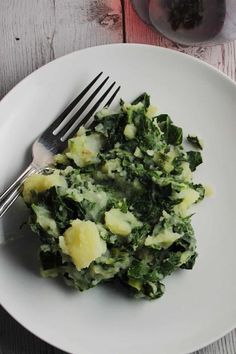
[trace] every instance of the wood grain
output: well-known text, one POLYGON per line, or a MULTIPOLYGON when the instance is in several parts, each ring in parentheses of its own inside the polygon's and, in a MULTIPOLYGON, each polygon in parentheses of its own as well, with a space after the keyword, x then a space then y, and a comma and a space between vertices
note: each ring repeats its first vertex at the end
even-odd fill
MULTIPOLYGON (((121 5, 119 0, 0 0, 0 90, 0 99, 18 82, 27 75, 44 64, 60 56, 81 48, 102 44, 120 42, 124 39, 128 42, 153 44, 174 49, 192 55, 209 63, 224 72, 234 80, 236 80, 236 41, 224 45, 206 48, 202 47, 184 47, 173 43, 164 38, 141 21, 132 9, 129 0, 123 0, 123 19, 121 5)), ((13 319, 0 306, 0 354, 63 354, 64 352, 56 349, 37 338, 26 330, 13 319)), ((220 340, 193 354, 236 354, 236 329, 220 340)))
POLYGON ((81 0, 0 0, 0 31, 1 35, 0 40, 0 99, 17 83, 23 78, 30 73, 41 66, 52 60, 75 50, 100 44, 119 42, 123 41, 122 20, 120 1, 112 0, 91 0, 93 1, 81 0))

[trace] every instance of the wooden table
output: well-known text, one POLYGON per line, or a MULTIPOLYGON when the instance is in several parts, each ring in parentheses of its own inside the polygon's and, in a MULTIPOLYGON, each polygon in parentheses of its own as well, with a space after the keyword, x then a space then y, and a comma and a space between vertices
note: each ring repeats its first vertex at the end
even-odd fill
MULTIPOLYGON (((127 42, 152 44, 170 48, 190 54, 211 64, 224 72, 234 80, 236 80, 236 41, 224 45, 206 48, 198 47, 183 47, 173 43, 164 38, 140 21, 131 6, 129 0, 20 0, 0 0, 0 99, 16 84, 27 75, 44 64, 58 57, 79 49, 101 44, 127 42)), ((22 327, 0 307, 0 354, 46 354, 53 353, 58 354, 62 352, 41 341, 22 327)), ((196 354, 236 354, 236 330, 213 344, 195 353, 196 354)))

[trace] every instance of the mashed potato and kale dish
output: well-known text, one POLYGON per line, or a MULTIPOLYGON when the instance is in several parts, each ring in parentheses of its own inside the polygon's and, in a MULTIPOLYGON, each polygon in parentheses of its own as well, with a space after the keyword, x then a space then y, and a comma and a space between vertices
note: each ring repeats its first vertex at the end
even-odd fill
POLYGON ((143 94, 131 103, 120 102, 120 108, 114 112, 106 108, 96 114, 91 128, 87 129, 81 127, 75 137, 69 139, 67 148, 63 153, 55 156, 55 163, 40 174, 32 175, 25 180, 22 196, 30 211, 30 226, 40 239, 40 250, 41 274, 46 277, 62 276, 67 284, 83 291, 104 282, 118 280, 136 296, 151 299, 159 298, 164 292, 164 278, 179 269, 192 269, 196 258, 196 242, 191 222, 191 206, 204 198, 205 190, 201 184, 195 184, 192 175, 196 168, 202 161, 200 152, 201 144, 197 137, 187 137, 198 150, 186 151, 183 146, 183 136, 182 129, 176 126, 167 114, 156 114, 147 94, 143 94))

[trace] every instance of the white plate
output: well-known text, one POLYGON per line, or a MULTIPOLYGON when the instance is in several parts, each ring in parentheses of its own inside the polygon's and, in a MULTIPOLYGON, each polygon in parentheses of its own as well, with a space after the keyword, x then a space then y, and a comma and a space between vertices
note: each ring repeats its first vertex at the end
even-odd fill
MULTIPOLYGON (((165 280, 166 292, 161 299, 153 301, 139 301, 131 299, 110 286, 101 286, 83 293, 77 292, 66 287, 58 280, 43 279, 39 277, 36 253, 37 245, 36 237, 30 236, 0 247, 0 301, 7 311, 25 327, 46 341, 66 351, 81 354, 181 354, 193 351, 217 339, 235 326, 236 312, 236 284, 235 280, 236 258, 235 178, 236 172, 236 85, 228 78, 211 67, 193 58, 174 51, 143 45, 109 45, 79 51, 55 61, 35 72, 14 88, 0 103, 0 152, 1 168, 0 185, 5 187, 25 163, 22 158, 29 159, 29 146, 34 139, 63 108, 68 101, 96 74, 102 70, 109 74, 122 85, 121 96, 128 101, 144 91, 151 94, 152 101, 159 106, 159 112, 168 112, 175 122, 184 128, 185 133, 197 133, 205 142, 204 163, 199 169, 197 180, 212 185, 215 191, 214 196, 205 200, 198 208, 193 220, 197 239, 199 256, 193 271, 182 270, 165 280)), ((26 214, 19 200, 12 210, 1 221, 0 235, 6 238, 13 234, 25 234, 25 229, 18 228, 26 214)))

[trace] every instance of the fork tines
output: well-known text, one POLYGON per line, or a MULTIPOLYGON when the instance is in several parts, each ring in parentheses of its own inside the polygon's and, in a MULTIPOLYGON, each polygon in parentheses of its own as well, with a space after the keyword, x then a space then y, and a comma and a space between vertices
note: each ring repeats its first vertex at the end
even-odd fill
POLYGON ((86 95, 96 83, 99 83, 99 79, 103 76, 103 72, 100 72, 83 90, 66 108, 59 116, 49 127, 47 131, 51 133, 58 138, 63 142, 74 135, 78 129, 82 125, 88 125, 88 123, 105 99, 108 98, 108 100, 104 106, 110 106, 117 94, 120 89, 120 86, 115 89, 116 81, 112 82, 105 91, 106 92, 102 93, 102 89, 104 89, 109 80, 109 76, 105 77, 105 78, 86 99, 86 95), (78 104, 78 109, 70 119, 65 123, 67 117, 78 104), (79 104, 84 97, 85 101, 80 107, 79 104), (82 119, 79 118, 85 113, 87 113, 82 119), (95 102, 95 97, 97 99, 95 102))

